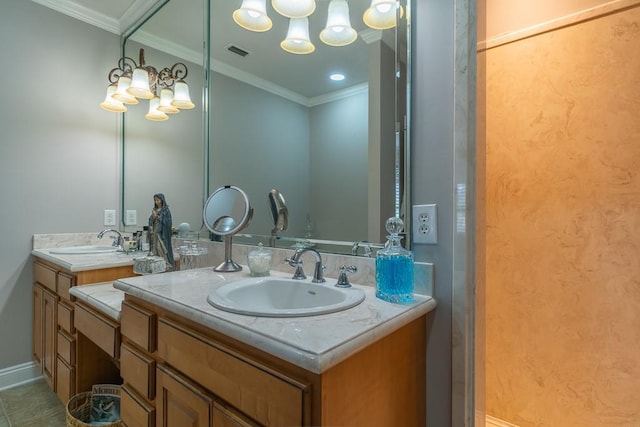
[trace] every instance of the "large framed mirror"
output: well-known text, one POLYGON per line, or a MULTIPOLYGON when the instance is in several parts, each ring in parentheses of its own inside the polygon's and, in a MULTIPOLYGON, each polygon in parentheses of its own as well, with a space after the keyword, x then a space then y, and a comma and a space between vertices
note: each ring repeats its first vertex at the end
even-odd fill
POLYGON ((252 32, 235 23, 232 16, 243 0, 170 0, 127 37, 123 50, 131 57, 143 46, 147 62, 169 64, 183 60, 189 67, 188 84, 197 107, 160 123, 145 121, 144 112, 126 112, 123 129, 123 218, 127 219, 127 211, 138 211, 138 228, 145 223, 154 192, 164 192, 176 223, 187 222, 203 238, 209 237, 201 221, 202 207, 210 189, 232 184, 244 189, 255 211, 251 224, 234 238, 237 243, 273 244, 284 248, 311 244, 320 250, 351 254, 356 241, 381 242, 385 240, 384 222, 389 216, 400 215, 409 226, 408 179, 408 62, 410 10, 403 0, 397 14, 397 27, 384 30, 371 29, 362 21, 364 11, 371 6, 371 0, 348 0, 351 26, 357 31, 357 39, 348 46, 335 47, 324 44, 318 37, 327 23, 329 0, 316 0, 316 9, 308 19, 310 39, 316 50, 307 55, 287 53, 279 46, 287 34, 289 19, 278 14, 267 0, 265 9, 273 24, 269 32, 252 32), (274 224, 268 197, 274 188, 285 197, 289 226, 272 240, 274 224), (329 81, 329 75, 340 72, 346 76, 343 81, 329 81))

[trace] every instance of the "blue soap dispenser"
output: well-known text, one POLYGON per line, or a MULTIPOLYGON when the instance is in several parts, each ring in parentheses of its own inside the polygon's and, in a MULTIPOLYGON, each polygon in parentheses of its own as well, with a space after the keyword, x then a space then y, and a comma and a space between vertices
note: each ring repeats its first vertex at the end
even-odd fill
POLYGON ((414 287, 414 260, 412 252, 402 247, 400 241, 402 237, 398 234, 404 229, 404 223, 399 217, 391 217, 385 222, 385 227, 389 235, 387 236, 388 240, 384 248, 378 251, 376 255, 376 297, 389 302, 396 303, 410 303, 414 301, 413 295, 414 287))

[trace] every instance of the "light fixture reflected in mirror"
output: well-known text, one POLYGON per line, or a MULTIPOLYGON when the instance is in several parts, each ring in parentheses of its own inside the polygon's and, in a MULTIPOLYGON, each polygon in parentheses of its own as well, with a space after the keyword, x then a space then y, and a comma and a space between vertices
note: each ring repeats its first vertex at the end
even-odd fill
POLYGON ((261 32, 268 31, 272 26, 272 22, 266 12, 266 0, 243 0, 241 7, 233 12, 233 18, 236 23, 242 27, 251 31, 261 32))
POLYGON ((294 18, 290 19, 289 27, 286 39, 281 42, 281 48, 288 52, 296 54, 307 54, 311 53, 315 50, 315 46, 311 42, 309 36, 309 27, 308 18, 294 18))
POLYGON ((156 96, 149 101, 149 108, 148 112, 145 116, 148 120, 157 121, 163 121, 168 120, 168 116, 163 112, 158 109, 160 103, 160 99, 156 96))
POLYGON ((324 43, 331 46, 344 46, 354 42, 357 38, 357 32, 351 27, 349 15, 349 8, 346 0, 332 0, 328 7, 328 12, 327 23, 324 29, 319 36, 324 43))
POLYGON ((119 59, 118 66, 110 71, 108 75, 109 84, 105 100, 99 105, 105 110, 115 112, 126 112, 127 108, 123 104, 138 104, 137 98, 149 100, 149 110, 145 117, 150 120, 157 121, 163 121, 168 119, 167 113, 177 113, 181 109, 191 109, 195 107, 190 98, 188 86, 184 80, 189 72, 184 63, 178 62, 170 68, 166 67, 158 71, 155 67, 145 64, 144 55, 144 49, 140 49, 139 63, 129 57, 123 57, 119 59), (160 93, 161 97, 158 97, 157 92, 161 88, 160 93))
POLYGON ((302 18, 310 16, 314 12, 316 7, 315 0, 272 0, 272 7, 281 15, 290 18, 302 18))
POLYGON ((369 8, 363 13, 363 20, 365 24, 371 28, 381 30, 393 28, 397 25, 397 15, 398 12, 401 18, 403 15, 403 10, 398 1, 382 0, 372 0, 369 8))
POLYGON ((127 92, 135 97, 143 99, 150 99, 154 98, 155 94, 151 92, 151 86, 149 82, 150 77, 149 72, 140 66, 136 68, 133 72, 133 76, 131 80, 130 86, 127 88, 127 92))
POLYGON ((180 112, 180 111, 176 106, 172 105, 174 95, 172 90, 167 88, 162 88, 160 95, 160 102, 158 108, 159 111, 169 114, 176 114, 180 112))
POLYGON ((117 100, 112 97, 116 92, 116 84, 110 84, 107 89, 107 93, 104 101, 99 105, 104 109, 108 111, 115 112, 126 112, 127 108, 122 102, 117 100))
MULTIPOLYGON (((313 52, 315 48, 309 38, 308 19, 314 13, 316 5, 314 0, 272 0, 272 6, 281 16, 290 17, 288 35, 280 45, 285 51, 296 54, 308 54, 313 52)), ((320 32, 319 37, 322 42, 329 46, 337 47, 349 45, 357 39, 358 33, 351 27, 348 0, 331 0, 328 6, 326 27, 320 32)), ((399 1, 387 0, 372 0, 369 7, 365 10, 362 16, 363 22, 373 30, 384 30, 396 27, 398 18, 403 16, 404 11, 399 1)), ((241 7, 233 12, 233 20, 240 26, 248 30, 259 32, 267 31, 272 28, 272 20, 267 16, 265 0, 243 0, 241 7)))
POLYGON ((123 102, 124 104, 135 105, 139 103, 136 97, 128 92, 128 88, 130 87, 132 81, 131 77, 127 72, 118 78, 117 89, 113 95, 113 99, 123 102))

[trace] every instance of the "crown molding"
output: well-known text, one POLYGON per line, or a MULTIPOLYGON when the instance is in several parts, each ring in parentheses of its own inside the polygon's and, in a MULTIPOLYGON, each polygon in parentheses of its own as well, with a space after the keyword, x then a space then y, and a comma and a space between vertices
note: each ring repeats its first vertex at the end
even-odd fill
POLYGON ((369 86, 368 83, 362 83, 357 85, 344 89, 332 92, 314 97, 310 98, 308 106, 312 107, 346 98, 359 94, 364 93, 368 93, 369 86))
MULTIPOLYGON (((120 35, 124 29, 128 28, 139 19, 154 4, 161 0, 136 0, 118 20, 89 9, 76 3, 72 0, 31 0, 36 3, 115 34, 120 35)), ((368 91, 368 84, 364 83, 356 86, 310 98, 290 90, 250 73, 246 72, 222 62, 212 59, 211 64, 212 70, 226 76, 245 83, 307 107, 312 107, 345 98, 360 93, 368 91)), ((187 49, 183 46, 166 39, 155 36, 139 29, 130 39, 139 43, 196 64, 202 64, 203 52, 187 49)), ((381 38, 382 31, 376 30, 365 30, 359 34, 368 42, 381 38)))
POLYGON ((121 35, 124 30, 128 28, 140 19, 154 4, 161 0, 135 0, 119 18, 115 18, 101 13, 86 7, 77 3, 73 0, 32 0, 33 2, 49 8, 94 26, 105 30, 114 34, 121 35))
POLYGON ((159 3, 160 0, 135 0, 132 4, 122 15, 118 20, 120 31, 120 35, 132 27, 142 17, 152 9, 154 4, 159 3))
POLYGON ((80 5, 71 0, 32 0, 33 2, 49 8, 102 29, 115 34, 120 35, 120 24, 116 19, 100 13, 80 5))

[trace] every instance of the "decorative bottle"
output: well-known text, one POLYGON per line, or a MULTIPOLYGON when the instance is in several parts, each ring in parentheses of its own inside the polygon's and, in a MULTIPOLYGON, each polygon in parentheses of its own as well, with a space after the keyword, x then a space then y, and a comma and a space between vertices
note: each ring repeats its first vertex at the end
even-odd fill
POLYGON ((391 217, 385 222, 385 227, 389 235, 387 236, 388 240, 384 248, 378 251, 376 255, 376 297, 389 302, 396 303, 408 303, 413 302, 414 280, 414 261, 413 254, 409 251, 402 247, 400 242, 402 237, 398 234, 404 229, 403 221, 397 217, 391 217))
POLYGON ((145 252, 149 252, 150 250, 149 231, 149 227, 147 226, 143 226, 143 230, 141 235, 140 238, 140 247, 141 251, 145 252))

